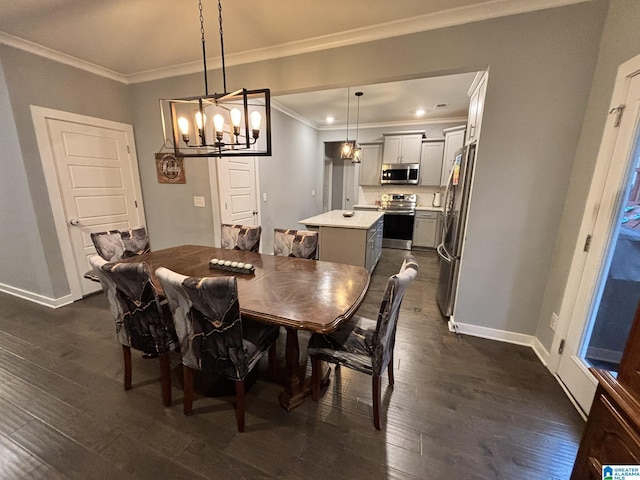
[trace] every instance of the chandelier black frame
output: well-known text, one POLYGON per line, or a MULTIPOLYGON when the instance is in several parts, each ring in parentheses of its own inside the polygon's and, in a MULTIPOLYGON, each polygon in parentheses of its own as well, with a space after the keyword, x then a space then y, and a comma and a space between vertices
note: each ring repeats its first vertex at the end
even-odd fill
POLYGON ((224 93, 209 94, 208 88, 204 26, 204 18, 202 8, 202 0, 198 0, 200 17, 205 95, 176 99, 161 99, 160 104, 165 145, 170 144, 177 157, 224 157, 247 156, 272 156, 270 89, 241 89, 227 93, 221 0, 218 0, 222 69, 224 93), (265 128, 261 129, 263 119, 265 128))

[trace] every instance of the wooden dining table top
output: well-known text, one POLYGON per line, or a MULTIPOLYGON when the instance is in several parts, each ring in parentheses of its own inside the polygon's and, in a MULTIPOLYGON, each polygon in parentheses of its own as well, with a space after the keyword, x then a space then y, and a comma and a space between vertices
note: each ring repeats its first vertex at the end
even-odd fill
POLYGON ((123 262, 144 262, 149 266, 153 282, 159 294, 163 295, 163 291, 155 276, 156 268, 164 267, 186 276, 201 277, 236 276, 241 314, 246 317, 295 329, 302 329, 320 333, 329 333, 335 330, 339 324, 353 315, 362 302, 369 286, 370 276, 368 271, 361 267, 338 263, 262 254, 237 250, 230 250, 207 246, 183 245, 150 252, 123 260, 123 262), (209 262, 212 258, 252 264, 256 270, 252 273, 234 273, 210 267, 209 262))

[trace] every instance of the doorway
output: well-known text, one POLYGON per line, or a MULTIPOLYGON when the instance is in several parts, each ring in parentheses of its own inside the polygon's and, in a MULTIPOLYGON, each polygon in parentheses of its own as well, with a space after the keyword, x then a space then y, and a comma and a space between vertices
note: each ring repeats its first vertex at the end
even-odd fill
POLYGON ((613 97, 611 114, 606 125, 580 233, 581 241, 574 254, 567 291, 560 313, 561 319, 565 314, 570 318, 565 340, 554 338, 554 346, 562 340, 564 344, 556 373, 584 412, 589 412, 596 388, 595 378, 587 371, 591 366, 616 370, 625 346, 634 312, 640 297, 640 202, 638 175, 640 156, 640 74, 640 55, 620 67, 613 97))
POLYGON ((359 164, 355 164, 348 160, 340 159, 340 153, 342 142, 325 142, 325 171, 326 173, 324 179, 325 184, 323 190, 330 193, 328 205, 328 210, 352 210, 354 206, 358 203, 359 187, 358 183, 359 175, 359 164))

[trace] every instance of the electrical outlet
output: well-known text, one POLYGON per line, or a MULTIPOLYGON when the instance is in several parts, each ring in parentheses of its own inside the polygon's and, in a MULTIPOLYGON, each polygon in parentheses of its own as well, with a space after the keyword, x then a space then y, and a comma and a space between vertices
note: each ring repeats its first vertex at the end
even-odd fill
POLYGON ((554 312, 552 312, 551 320, 550 322, 550 326, 551 330, 555 332, 557 328, 557 326, 559 319, 558 314, 557 314, 554 312))
POLYGON ((311 192, 311 196, 315 197, 316 193, 315 189, 312 189, 311 192))
POLYGON ((194 206, 197 207, 205 207, 205 198, 202 196, 194 196, 194 206))
POLYGON ((263 192, 263 202, 267 202, 267 193, 265 192, 263 192))

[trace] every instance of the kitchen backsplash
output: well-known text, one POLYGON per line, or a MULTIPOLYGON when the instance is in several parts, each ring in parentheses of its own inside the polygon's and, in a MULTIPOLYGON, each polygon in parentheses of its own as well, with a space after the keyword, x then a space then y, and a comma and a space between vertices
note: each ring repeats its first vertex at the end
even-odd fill
POLYGON ((413 193, 417 194, 417 206, 432 206, 433 194, 437 192, 444 193, 444 187, 430 187, 411 185, 392 185, 384 186, 359 186, 359 199, 357 204, 362 205, 374 205, 380 198, 383 193, 394 193, 409 194, 413 193))

